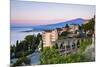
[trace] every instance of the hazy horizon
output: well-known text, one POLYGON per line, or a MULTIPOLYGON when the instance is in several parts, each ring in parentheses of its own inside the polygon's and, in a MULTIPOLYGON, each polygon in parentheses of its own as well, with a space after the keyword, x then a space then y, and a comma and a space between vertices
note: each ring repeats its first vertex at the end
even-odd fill
POLYGON ((66 21, 69 20, 79 18, 88 19, 92 18, 95 14, 95 5, 80 5, 70 4, 66 4, 50 3, 38 2, 30 1, 32 2, 28 1, 30 2, 26 1, 23 1, 11 0, 11 25, 14 26, 22 26, 20 25, 25 26, 40 25, 53 24, 66 21))

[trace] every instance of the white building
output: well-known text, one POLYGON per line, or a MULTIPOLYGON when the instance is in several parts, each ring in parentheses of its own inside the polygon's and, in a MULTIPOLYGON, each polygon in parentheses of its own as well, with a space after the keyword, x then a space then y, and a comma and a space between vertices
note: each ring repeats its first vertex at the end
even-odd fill
POLYGON ((55 42, 58 38, 58 33, 56 29, 54 30, 45 30, 42 34, 43 46, 44 47, 52 47, 53 46, 53 42, 55 42))

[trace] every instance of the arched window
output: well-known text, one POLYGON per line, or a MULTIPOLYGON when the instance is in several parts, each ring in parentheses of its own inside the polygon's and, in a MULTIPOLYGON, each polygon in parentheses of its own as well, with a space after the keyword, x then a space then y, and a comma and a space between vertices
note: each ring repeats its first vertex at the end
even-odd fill
POLYGON ((63 47, 64 42, 62 42, 60 46, 60 49, 64 48, 63 47))
POLYGON ((78 39, 77 46, 78 49, 80 47, 80 43, 78 39))
POLYGON ((73 49, 75 49, 75 43, 73 43, 72 48, 73 49))
POLYGON ((70 50, 70 45, 68 45, 66 46, 67 50, 70 50))

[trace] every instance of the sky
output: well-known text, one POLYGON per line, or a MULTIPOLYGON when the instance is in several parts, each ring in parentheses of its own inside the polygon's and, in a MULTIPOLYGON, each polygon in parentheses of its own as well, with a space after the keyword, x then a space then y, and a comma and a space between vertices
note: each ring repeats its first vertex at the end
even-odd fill
POLYGON ((16 26, 22 26, 20 25, 24 26, 41 25, 53 24, 69 20, 79 18, 88 19, 92 18, 95 14, 95 5, 83 5, 69 4, 53 3, 38 2, 30 1, 25 1, 11 0, 10 7, 11 5, 11 20, 10 18, 11 22, 11 25, 16 26))

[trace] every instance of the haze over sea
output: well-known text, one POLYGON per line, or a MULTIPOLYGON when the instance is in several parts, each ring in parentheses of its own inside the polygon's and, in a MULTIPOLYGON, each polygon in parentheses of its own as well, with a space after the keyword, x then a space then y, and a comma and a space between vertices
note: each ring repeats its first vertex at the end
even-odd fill
POLYGON ((25 27, 27 28, 19 28, 15 27, 17 28, 11 28, 11 33, 10 34, 11 40, 10 38, 11 45, 15 45, 17 40, 22 41, 20 40, 24 40, 25 36, 30 35, 34 35, 32 34, 37 35, 38 33, 42 33, 39 31, 35 31, 25 32, 23 31, 32 30, 31 26, 30 28, 25 27))
POLYGON ((20 40, 18 41, 23 40, 24 40, 25 36, 30 35, 34 35, 32 34, 37 35, 38 33, 42 33, 42 31, 47 30, 52 30, 57 28, 61 28, 65 26, 66 24, 70 25, 71 24, 79 24, 80 25, 84 23, 86 21, 84 19, 78 18, 76 19, 67 21, 54 24, 43 25, 31 26, 23 26, 25 25, 21 26, 12 26, 11 24, 11 45, 15 45, 17 40, 20 40))

